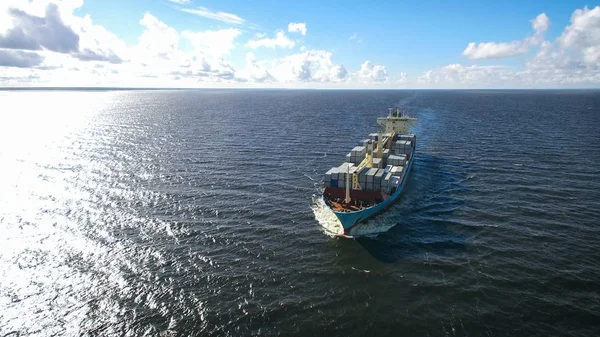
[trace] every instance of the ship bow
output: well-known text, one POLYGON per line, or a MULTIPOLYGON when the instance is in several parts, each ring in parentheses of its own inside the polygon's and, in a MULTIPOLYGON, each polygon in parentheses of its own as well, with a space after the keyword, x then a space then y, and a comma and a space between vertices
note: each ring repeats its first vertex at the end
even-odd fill
POLYGON ((354 227, 363 219, 362 215, 363 211, 357 211, 355 212, 334 212, 337 217, 340 221, 343 227, 344 233, 345 234, 349 234, 349 231, 354 227))

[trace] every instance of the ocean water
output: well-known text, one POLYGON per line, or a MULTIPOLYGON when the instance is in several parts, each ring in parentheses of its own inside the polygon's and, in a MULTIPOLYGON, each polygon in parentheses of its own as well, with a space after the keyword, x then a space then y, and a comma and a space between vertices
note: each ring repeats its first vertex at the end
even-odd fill
POLYGON ((600 336, 600 91, 300 91, 270 90, 76 91, 0 91, 0 336, 600 336), (398 202, 367 225, 390 230, 356 240, 333 238, 334 217, 319 205, 318 194, 323 172, 341 162, 356 143, 378 128, 374 120, 398 104, 420 120, 413 130, 418 135, 417 154, 407 188, 398 202))

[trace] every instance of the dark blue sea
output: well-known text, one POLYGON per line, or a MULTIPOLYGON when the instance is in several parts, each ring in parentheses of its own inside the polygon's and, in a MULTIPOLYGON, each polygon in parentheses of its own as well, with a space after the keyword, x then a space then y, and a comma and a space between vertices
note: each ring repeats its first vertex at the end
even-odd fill
POLYGON ((493 91, 142 90, 0 90, 0 336, 562 336, 600 336, 600 91, 493 91), (376 119, 398 104, 419 120, 412 130, 418 137, 414 166, 402 197, 386 212, 369 221, 370 226, 390 229, 384 233, 356 239, 337 239, 328 230, 333 220, 320 205, 318 195, 323 172, 341 163, 351 148, 377 128, 376 119))

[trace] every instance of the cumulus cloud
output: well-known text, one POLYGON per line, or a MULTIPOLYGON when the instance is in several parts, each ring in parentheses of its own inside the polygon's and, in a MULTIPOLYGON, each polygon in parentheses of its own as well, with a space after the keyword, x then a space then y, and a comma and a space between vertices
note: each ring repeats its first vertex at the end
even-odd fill
POLYGON ((273 75, 278 81, 287 82, 293 82, 297 81, 306 82, 335 83, 346 81, 348 77, 348 71, 341 65, 336 65, 333 61, 331 53, 323 50, 310 50, 302 53, 290 55, 283 58, 279 61, 272 71, 273 75))
POLYGON ((69 27, 64 24, 61 18, 56 4, 50 2, 46 9, 45 16, 41 17, 29 14, 22 10, 13 8, 9 9, 9 13, 14 23, 14 27, 9 29, 7 33, 0 35, 0 48, 18 49, 27 50, 39 50, 43 48, 54 52, 65 53, 77 52, 79 47, 79 36, 69 27))
POLYGON ((532 20, 530 21, 535 32, 535 35, 526 38, 522 40, 518 40, 510 42, 486 42, 480 43, 470 42, 463 52, 462 55, 470 59, 484 59, 503 58, 526 54, 531 46, 541 43, 541 36, 549 27, 550 21, 546 14, 542 13, 532 20))
MULTIPOLYGON (((207 87, 214 86, 332 87, 368 87, 375 85, 382 87, 437 87, 444 88, 597 86, 600 82, 600 7, 578 9, 573 12, 570 23, 556 40, 544 41, 543 36, 550 26, 550 19, 543 13, 531 20, 531 34, 519 41, 470 43, 463 54, 473 60, 524 54, 534 50, 536 54, 515 67, 452 64, 431 70, 414 79, 404 72, 394 74, 383 65, 376 65, 369 61, 352 65, 349 72, 344 65, 335 63, 332 52, 303 47, 290 55, 270 58, 269 53, 279 56, 282 50, 274 52, 267 49, 296 47, 296 42, 289 37, 293 33, 306 35, 306 24, 292 22, 285 31, 278 31, 274 35, 254 34, 246 46, 253 49, 262 48, 260 58, 249 52, 236 66, 227 60, 244 32, 240 29, 231 28, 202 31, 178 31, 150 13, 137 18, 143 30, 135 44, 129 45, 86 15, 80 16, 73 10, 82 6, 82 0, 0 0, 0 85, 28 85, 26 83, 83 86, 87 85, 207 87), (189 51, 180 47, 182 38, 194 48, 189 51)), ((358 41, 358 35, 354 34, 349 40, 358 41)))
POLYGON ((183 31, 182 36, 188 39, 196 49, 205 50, 209 53, 213 54, 217 56, 229 54, 234 47, 234 41, 241 33, 240 29, 230 28, 229 29, 213 30, 199 32, 183 31))
POLYGON ((82 61, 97 61, 118 64, 126 61, 129 53, 127 45, 118 37, 107 30, 102 26, 93 24, 91 16, 87 15, 82 18, 74 17, 70 20, 72 28, 80 36, 79 47, 79 52, 73 53, 74 57, 82 61))
MULTIPOLYGON (((124 55, 126 46, 119 38, 102 27, 93 24, 90 16, 80 17, 72 15, 72 11, 82 5, 81 1, 76 0, 51 2, 52 0, 43 1, 23 2, 9 0, 8 4, 4 2, 6 18, 0 18, 4 22, 4 28, 0 28, 0 48, 27 50, 50 51, 70 55, 82 61, 95 61, 108 62, 117 64, 123 62, 123 57, 119 56, 115 49, 124 55)), ((55 68, 55 65, 45 65, 44 69, 55 68)))
MULTIPOLYGON (((526 61, 524 70, 514 70, 514 80, 517 85, 529 87, 542 87, 597 86, 600 80, 600 5, 590 10, 586 7, 574 11, 571 17, 571 24, 567 26, 555 42, 543 41, 534 57, 526 61)), ((547 25, 542 22, 541 27, 547 29, 547 25)))
POLYGON ((387 71, 385 67, 381 65, 373 65, 372 62, 367 60, 362 64, 360 69, 359 74, 360 79, 364 82, 383 82, 388 79, 388 75, 387 71))
POLYGON ((44 58, 40 55, 36 53, 32 52, 26 52, 18 50, 0 50, 0 67, 8 67, 27 68, 31 68, 37 66, 41 64, 44 58))
POLYGON ((545 13, 541 13, 543 14, 538 15, 535 19, 531 20, 532 28, 535 30, 536 34, 542 34, 546 32, 549 27, 550 23, 550 19, 545 13))
POLYGON ((100 61, 107 62, 115 64, 119 64, 124 61, 112 51, 107 51, 105 54, 103 51, 97 52, 87 48, 74 55, 77 59, 84 61, 100 61))
POLYGON ((181 11, 200 16, 206 18, 233 24, 241 24, 246 23, 244 19, 234 14, 220 11, 214 11, 209 9, 205 7, 199 7, 195 9, 185 8, 180 9, 181 11))
POLYGON ((143 55, 152 57, 156 56, 165 59, 177 51, 179 46, 179 35, 177 31, 159 20, 154 16, 147 12, 139 22, 139 23, 146 28, 140 37, 136 48, 140 57, 143 55))
POLYGON ((578 9, 571 15, 571 24, 567 26, 562 34, 557 40, 563 48, 579 51, 586 64, 591 66, 593 65, 597 66, 600 59, 600 5, 590 10, 587 6, 582 9, 578 9))
POLYGON ((275 80, 274 78, 265 67, 261 66, 258 62, 254 54, 250 52, 246 54, 246 66, 245 73, 246 77, 255 82, 260 83, 272 82, 275 80))
POLYGON ((283 48, 291 48, 295 46, 295 42, 291 40, 287 37, 283 31, 277 31, 275 38, 265 38, 256 40, 252 40, 248 41, 247 46, 253 49, 256 49, 261 47, 272 48, 280 47, 283 48))
POLYGON ((508 82, 514 79, 515 75, 510 68, 499 66, 477 66, 479 65, 466 66, 459 64, 452 64, 445 67, 428 71, 422 76, 417 79, 419 84, 427 86, 441 87, 458 88, 470 87, 474 85, 487 86, 492 86, 508 82))
POLYGON ((288 32, 298 32, 305 36, 307 32, 306 24, 304 23, 289 23, 288 26, 288 32))
MULTIPOLYGON (((600 7, 591 8, 576 9, 571 17, 571 23, 555 41, 534 40, 540 44, 535 56, 525 61, 523 68, 514 68, 499 66, 466 66, 458 64, 453 64, 442 68, 430 70, 417 80, 422 86, 447 87, 509 87, 513 88, 526 87, 554 87, 597 86, 600 81, 600 7)), ((531 21, 536 34, 530 40, 537 38, 548 29, 550 21, 544 14, 531 21)))
POLYGON ((195 50, 191 52, 184 52, 179 47, 180 34, 174 29, 147 12, 139 23, 146 28, 139 39, 134 56, 136 61, 140 62, 139 66, 133 67, 138 76, 164 76, 174 80, 187 80, 196 81, 190 83, 217 81, 232 81, 236 79, 236 71, 231 64, 220 56, 229 53, 233 46, 233 41, 241 32, 236 29, 226 29, 214 31, 195 32, 187 31, 182 32, 181 36, 190 40, 195 50))

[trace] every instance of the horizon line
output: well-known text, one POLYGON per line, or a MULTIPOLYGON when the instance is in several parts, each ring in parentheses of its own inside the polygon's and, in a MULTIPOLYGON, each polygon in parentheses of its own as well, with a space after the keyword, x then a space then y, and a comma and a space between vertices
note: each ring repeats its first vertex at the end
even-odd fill
POLYGON ((600 90, 600 87, 594 88, 585 87, 565 88, 375 88, 371 87, 367 88, 308 88, 298 87, 294 88, 286 87, 196 87, 129 87, 125 86, 121 87, 115 86, 50 86, 6 87, 0 86, 0 91, 37 90, 110 90, 114 91, 143 90, 235 90, 313 90, 317 91, 321 90, 330 91, 334 90, 343 91, 355 91, 359 90, 366 91, 409 91, 413 90, 426 91, 471 91, 475 90, 488 91, 496 91, 500 90, 511 91, 561 91, 576 90, 580 91, 585 90, 596 91, 600 90))

